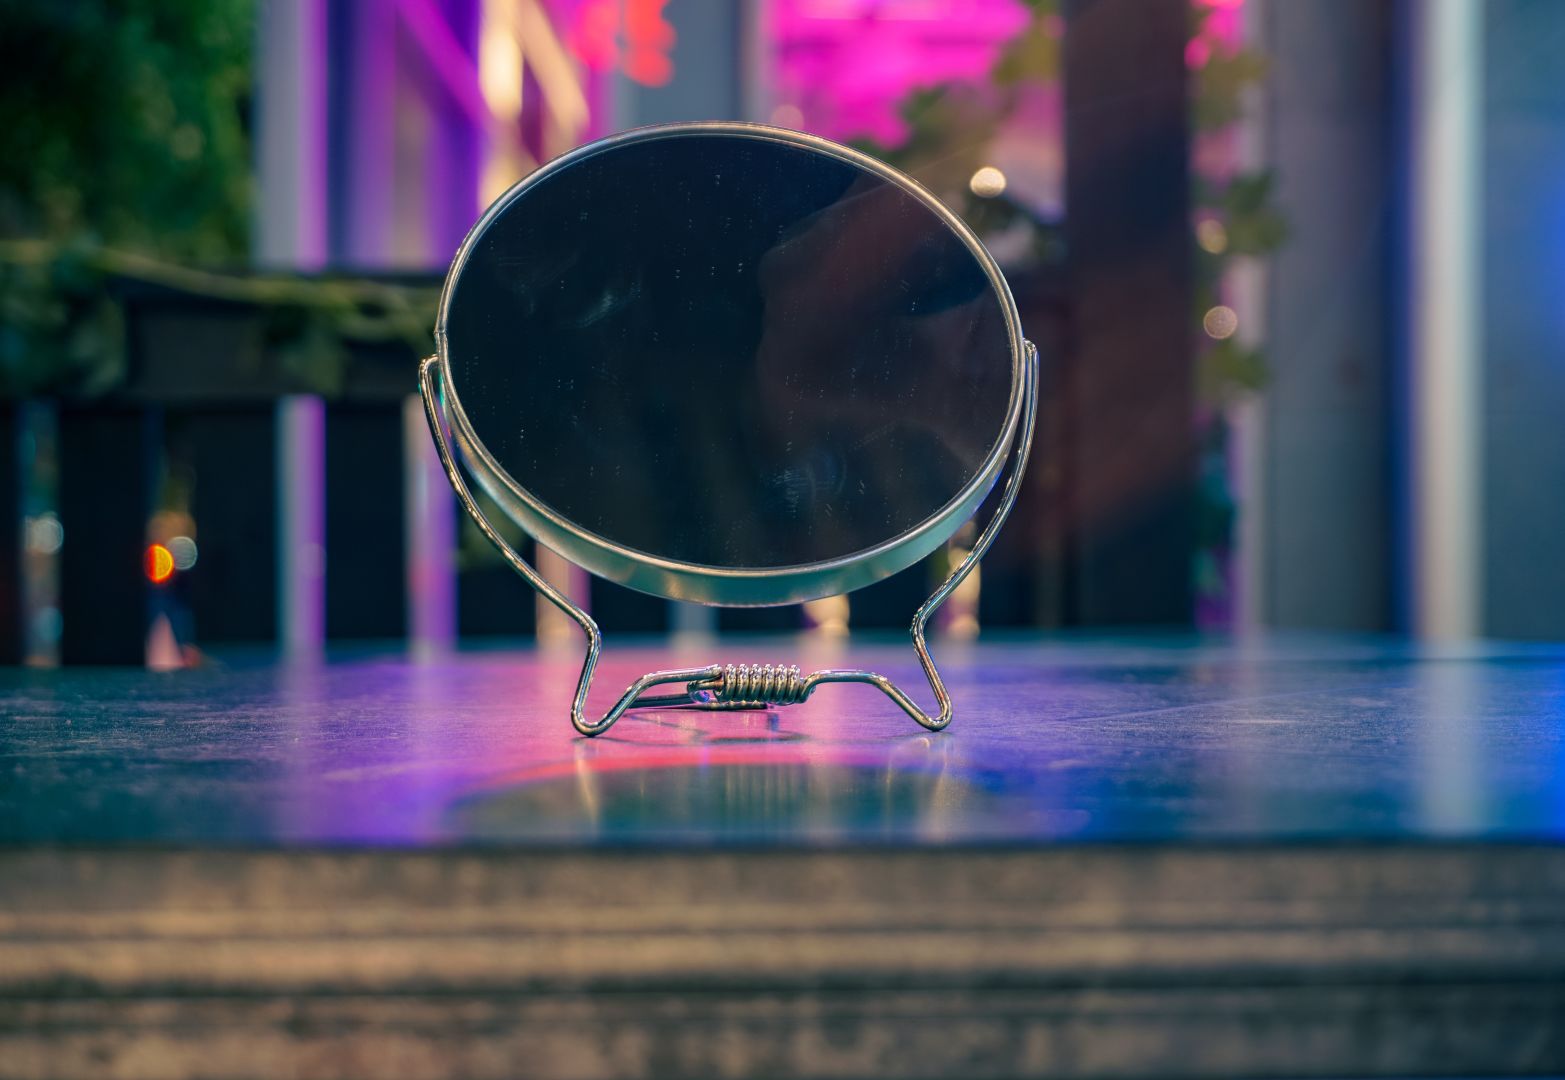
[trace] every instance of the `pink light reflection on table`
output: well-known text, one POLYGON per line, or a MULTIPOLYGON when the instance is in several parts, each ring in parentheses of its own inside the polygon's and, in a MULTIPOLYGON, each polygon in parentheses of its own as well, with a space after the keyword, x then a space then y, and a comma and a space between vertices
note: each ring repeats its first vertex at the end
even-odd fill
MULTIPOLYGON (((413 664, 391 659, 283 669, 279 691, 295 724, 289 731, 287 798, 274 826, 298 840, 392 845, 436 842, 466 835, 462 806, 550 799, 566 833, 590 835, 597 829, 590 792, 675 784, 681 775, 701 776, 707 796, 726 777, 770 791, 771 777, 833 792, 833 800, 861 800, 890 782, 901 792, 911 785, 941 798, 914 820, 888 816, 886 827, 940 836, 963 801, 975 797, 959 741, 916 729, 892 703, 868 686, 826 686, 806 704, 768 712, 663 710, 630 713, 606 735, 586 741, 570 730, 567 711, 581 662, 574 649, 460 654, 439 661, 413 664), (371 699, 377 702, 373 725, 348 741, 339 730, 371 699)), ((807 668, 866 664, 890 674, 927 700, 915 659, 901 644, 846 647, 842 642, 803 638, 781 643, 725 643, 725 662, 796 662, 807 668)), ((621 647, 605 653, 589 702, 589 712, 601 713, 627 684, 649 669, 709 664, 710 646, 621 647)), ((979 694, 959 665, 951 689, 971 703, 979 694)), ((660 827, 655 813, 642 825, 660 827)))

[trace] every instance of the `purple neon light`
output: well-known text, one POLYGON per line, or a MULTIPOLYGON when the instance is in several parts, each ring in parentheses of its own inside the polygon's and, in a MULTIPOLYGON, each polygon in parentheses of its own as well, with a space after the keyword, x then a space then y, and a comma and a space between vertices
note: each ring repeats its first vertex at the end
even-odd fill
POLYGON ((1018 0, 775 0, 770 6, 770 40, 775 42, 775 101, 799 111, 799 127, 839 140, 867 137, 885 145, 897 145, 908 135, 898 108, 911 91, 948 82, 980 82, 991 69, 1002 46, 1026 25, 1029 13, 1018 0))

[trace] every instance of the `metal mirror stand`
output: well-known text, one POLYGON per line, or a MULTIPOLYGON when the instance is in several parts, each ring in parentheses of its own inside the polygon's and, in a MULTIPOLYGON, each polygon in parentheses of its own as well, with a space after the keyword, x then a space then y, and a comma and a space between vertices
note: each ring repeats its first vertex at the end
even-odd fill
POLYGON ((587 649, 571 709, 571 724, 585 737, 603 733, 631 708, 691 708, 711 710, 750 710, 802 703, 824 683, 866 683, 877 687, 926 730, 942 731, 953 719, 953 704, 929 651, 925 635, 927 621, 984 556, 1015 503, 1033 439, 1037 399, 1037 350, 1031 342, 1023 341, 1023 407, 1021 423, 1010 451, 1010 468, 997 508, 969 553, 915 613, 911 626, 912 643, 940 708, 936 714, 926 713, 899 687, 882 674, 860 670, 820 670, 804 676, 797 666, 751 665, 721 665, 651 672, 636 680, 601 718, 591 721, 586 712, 586 701, 602 645, 602 634, 594 619, 540 575, 492 526, 473 497, 452 452, 443 409, 444 368, 440 356, 429 357, 420 364, 420 388, 430 429, 444 470, 464 509, 517 573, 539 593, 579 624, 587 638, 587 649), (671 683, 685 683, 683 693, 653 695, 647 691, 671 683))

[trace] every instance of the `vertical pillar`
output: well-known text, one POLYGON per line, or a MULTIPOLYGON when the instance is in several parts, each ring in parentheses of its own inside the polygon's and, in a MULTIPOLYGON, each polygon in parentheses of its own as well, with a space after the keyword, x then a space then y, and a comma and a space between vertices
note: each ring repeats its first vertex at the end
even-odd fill
POLYGON ((758 11, 747 16, 747 4, 713 4, 705 0, 669 0, 662 13, 677 34, 671 51, 672 74, 666 85, 647 86, 620 75, 615 104, 615 126, 620 129, 656 123, 696 120, 743 119, 748 98, 755 98, 745 87, 741 64, 746 36, 746 19, 760 15, 758 11))
POLYGON ((774 15, 771 0, 752 0, 748 4, 738 5, 739 70, 736 81, 739 88, 739 110, 736 114, 737 118, 759 122, 768 122, 776 104, 773 88, 773 41, 770 32, 774 15))
POLYGON ((285 653, 292 659, 311 660, 320 657, 325 637, 325 406, 320 398, 309 395, 283 397, 277 404, 278 554, 278 630, 285 653))
POLYGON ((454 647, 456 634, 455 554, 457 522, 453 494, 433 446, 421 398, 415 395, 405 400, 403 411, 405 537, 409 631, 415 655, 438 656, 454 647))
POLYGON ((1073 555, 1066 586, 1072 621, 1087 624, 1187 624, 1192 620, 1193 494, 1194 467, 1188 109, 1184 55, 1189 28, 1186 0, 1066 0, 1063 54, 1065 118, 1067 284, 1073 340, 1063 370, 1067 488, 1073 555))
POLYGON ((1476 0, 1433 0, 1410 7, 1413 67, 1409 106, 1412 213, 1410 242, 1409 365, 1411 544, 1411 624, 1421 638, 1458 641, 1480 633, 1482 504, 1478 485, 1481 455, 1479 343, 1481 311, 1481 169, 1485 158, 1480 119, 1483 82, 1483 5, 1476 0))
MULTIPOLYGON (((478 215, 485 135, 482 122, 449 95, 435 95, 432 105, 436 120, 432 134, 426 189, 429 235, 434 248, 430 253, 430 265, 447 266, 478 215)), ((450 31, 477 76, 481 7, 480 0, 440 0, 439 8, 450 31)))
MULTIPOLYGON (((418 400, 410 398, 405 411, 409 524, 407 540, 410 626, 415 652, 439 654, 456 643, 456 507, 454 495, 439 465, 418 400)), ((428 170, 427 201, 430 217, 429 265, 445 267, 478 217, 486 133, 469 113, 442 98, 435 106, 437 118, 428 170)), ((478 0, 442 0, 441 10, 448 27, 477 70, 483 4, 478 0)))
POLYGON ((701 604, 675 601, 668 604, 668 630, 673 634, 692 637, 700 637, 709 636, 715 632, 717 623, 717 609, 701 604))
POLYGON ((333 247, 338 262, 357 269, 382 270, 391 263, 393 252, 393 186, 396 163, 397 22, 395 4, 359 2, 335 5, 332 10, 332 49, 339 68, 331 73, 332 146, 336 150, 331 187, 333 247))
POLYGON ((1565 406, 1565 316, 1561 303, 1561 281, 1565 274, 1565 206, 1560 178, 1565 177, 1565 81, 1558 76, 1558 44, 1565 32, 1565 5, 1518 0, 1490 0, 1480 5, 1483 23, 1481 253, 1482 311, 1473 313, 1481 328, 1480 476, 1482 532, 1479 542, 1481 631, 1485 636, 1565 640, 1565 561, 1560 555, 1565 526, 1565 406))
MULTIPOLYGON (((258 213, 256 250, 260 264, 273 268, 319 269, 327 260, 328 94, 327 70, 328 0, 264 0, 259 10, 257 131, 258 213)), ((278 595, 278 632, 285 651, 293 657, 318 656, 324 636, 324 407, 319 398, 296 396, 283 399, 277 405, 278 595)))
MULTIPOLYGON (((539 543, 535 549, 535 565, 540 574, 580 607, 590 612, 590 578, 586 571, 539 543)), ((545 645, 575 643, 582 633, 573 619, 539 594, 535 599, 536 611, 536 630, 539 643, 545 645)))
POLYGON ((262 265, 287 268, 319 268, 327 257, 327 82, 326 78, 327 0, 264 0, 259 9, 257 132, 257 175, 258 211, 256 252, 262 265))
POLYGON ((1302 6, 1289 0, 1251 0, 1245 16, 1254 20, 1267 61, 1264 165, 1275 174, 1277 207, 1290 227, 1285 244, 1264 260, 1273 287, 1259 301, 1253 267, 1235 268, 1232 296, 1242 338, 1263 329, 1268 373, 1264 391, 1238 410, 1233 431, 1235 458, 1244 468, 1239 509, 1241 625, 1344 631, 1386 631, 1393 623, 1395 491, 1390 460, 1396 440, 1392 418, 1392 340, 1396 324, 1392 257, 1401 182, 1387 149, 1394 143, 1392 4, 1387 0, 1319 0, 1302 6))

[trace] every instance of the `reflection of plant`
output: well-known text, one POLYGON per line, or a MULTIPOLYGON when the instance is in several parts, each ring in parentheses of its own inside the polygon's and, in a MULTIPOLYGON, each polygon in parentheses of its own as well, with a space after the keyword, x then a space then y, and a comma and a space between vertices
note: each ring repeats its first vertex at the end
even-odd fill
MULTIPOLYGON (((1194 293, 1198 324, 1205 324, 1205 315, 1222 302, 1222 285, 1235 257, 1261 257, 1275 250, 1286 237, 1286 225, 1272 203, 1273 176, 1269 171, 1236 175, 1225 182, 1213 182, 1197 177, 1193 186, 1197 225, 1196 272, 1194 293)), ((1259 389, 1265 381, 1265 361, 1258 347, 1242 345, 1232 333, 1219 337, 1204 332, 1199 371, 1200 400, 1214 406, 1226 403, 1235 393, 1259 389)))
MULTIPOLYGON (((1244 96, 1266 77, 1265 59, 1252 49, 1236 44, 1237 6, 1194 0, 1187 58, 1190 69, 1190 122, 1194 145, 1191 219, 1194 243, 1192 335, 1197 343, 1200 452, 1198 592, 1204 599, 1226 604, 1223 562, 1231 543, 1235 513, 1227 478, 1228 431, 1221 407, 1264 384, 1267 370, 1261 348, 1238 333, 1237 316, 1224 305, 1223 289, 1237 259, 1262 258, 1276 250, 1286 237, 1286 225, 1275 205, 1271 172, 1235 170, 1230 160, 1211 168, 1207 150, 1223 150, 1243 112, 1244 96)), ((986 238, 1020 229, 1028 232, 1032 256, 1047 259, 1057 251, 1055 230, 1027 214, 1017 201, 974 193, 969 181, 989 159, 997 137, 1013 121, 1029 89, 1059 82, 1061 27, 1057 0, 1025 0, 1029 18, 1022 31, 1003 48, 985 83, 949 82, 910 94, 902 106, 909 136, 895 147, 867 144, 866 149, 917 177, 960 212, 986 238)))
POLYGON ((1023 0, 1028 18, 1020 32, 1002 47, 986 79, 980 83, 969 80, 951 81, 912 92, 900 110, 908 131, 906 139, 894 147, 864 140, 860 147, 911 174, 955 209, 980 235, 991 236, 1016 228, 1028 229, 1035 254, 1046 255, 1057 249, 1057 237, 1028 216, 1019 202, 974 192, 971 182, 978 170, 991 163, 992 149, 1001 131, 1016 118, 1029 90, 1058 83, 1060 71, 1060 23, 1057 0, 1023 0))
MULTIPOLYGON (((1195 301, 1196 327, 1205 326, 1207 313, 1222 303, 1222 286, 1235 258, 1263 257, 1276 249, 1286 237, 1286 226, 1273 201, 1273 177, 1269 171, 1234 171, 1222 176, 1203 176, 1198 162, 1193 185, 1193 216, 1196 230, 1195 301)), ((1193 26, 1187 57, 1191 66, 1191 123, 1196 143, 1224 138, 1242 115, 1244 95, 1266 77, 1266 62, 1254 49, 1225 43, 1222 29, 1214 24, 1214 8, 1199 2, 1192 8, 1193 26)), ((1265 380, 1264 358, 1257 347, 1241 345, 1234 332, 1212 334, 1209 328, 1200 334, 1199 385, 1201 400, 1209 406, 1221 406, 1239 392, 1258 389, 1265 380)))

